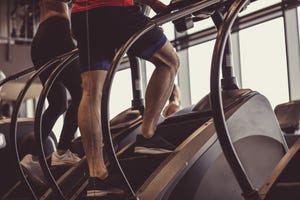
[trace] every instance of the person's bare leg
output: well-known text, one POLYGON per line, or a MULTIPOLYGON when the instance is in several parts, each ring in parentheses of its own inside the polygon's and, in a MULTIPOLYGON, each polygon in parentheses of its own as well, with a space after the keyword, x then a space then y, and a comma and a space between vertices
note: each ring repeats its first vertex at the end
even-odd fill
POLYGON ((102 136, 100 107, 101 103, 102 91, 104 82, 107 72, 108 71, 99 70, 95 71, 89 71, 85 72, 81 75, 82 81, 83 95, 80 104, 78 114, 78 123, 82 138, 82 141, 86 156, 89 168, 90 177, 99 177, 100 179, 104 179, 108 176, 108 172, 103 159, 103 153, 102 149, 103 145, 102 136))
POLYGON ((179 60, 177 55, 173 49, 173 47, 169 41, 167 41, 162 48, 155 53, 150 60, 155 66, 155 69, 148 84, 145 97, 145 108, 143 121, 141 129, 142 135, 146 138, 151 138, 154 134, 159 117, 162 110, 169 97, 173 87, 174 81, 179 65, 179 60))

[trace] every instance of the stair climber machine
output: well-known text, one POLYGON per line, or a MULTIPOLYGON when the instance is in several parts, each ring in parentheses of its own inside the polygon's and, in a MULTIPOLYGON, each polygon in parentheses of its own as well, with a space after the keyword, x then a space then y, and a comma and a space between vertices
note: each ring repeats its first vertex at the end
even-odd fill
POLYGON ((288 102, 280 104, 275 107, 274 111, 278 120, 280 127, 285 137, 287 143, 290 148, 300 136, 299 132, 300 124, 299 125, 300 117, 300 100, 293 100, 288 102))
MULTIPOLYGON (((244 199, 248 200, 282 200, 287 199, 292 200, 300 198, 299 165, 299 154, 300 140, 297 140, 288 151, 284 138, 274 113, 267 100, 262 95, 256 96, 262 98, 258 101, 248 100, 253 104, 251 109, 258 109, 262 112, 257 112, 257 115, 252 115, 250 109, 245 123, 252 126, 250 130, 252 134, 241 140, 254 140, 250 148, 253 154, 246 154, 248 146, 243 144, 242 146, 239 145, 240 141, 236 142, 234 135, 234 129, 231 128, 230 118, 227 120, 226 113, 223 109, 223 102, 219 86, 219 71, 223 57, 224 49, 226 50, 226 42, 228 42, 231 29, 239 13, 249 2, 248 0, 240 0, 233 3, 230 7, 227 14, 222 23, 219 29, 213 55, 211 75, 211 104, 214 122, 219 140, 220 145, 224 153, 224 155, 239 186, 244 199), (261 157, 261 155, 266 153, 262 151, 273 151, 270 158, 266 157, 253 166, 248 157, 261 157), (260 125, 275 129, 270 132, 272 139, 265 137, 266 135, 263 129, 259 128, 260 125), (265 181, 258 184, 256 177, 258 172, 265 172, 259 176, 264 176, 265 181), (269 166, 269 172, 260 170, 269 166), (280 158, 276 164, 274 157, 280 158), (275 142, 281 146, 270 145, 275 142), (265 116, 266 112, 270 112, 270 116, 265 116), (266 139, 270 141, 265 143, 261 142, 266 139), (254 123, 256 119, 260 119, 260 122, 254 123), (270 119, 275 122, 271 125, 270 119), (265 145, 263 148, 257 145, 265 145), (262 104, 262 99, 265 103, 266 104, 262 104), (259 134, 261 138, 256 137, 259 134), (268 118, 260 118, 264 116, 268 118)), ((284 6, 287 8, 294 3, 288 0, 284 6)), ((242 133, 248 132, 243 127, 248 127, 243 125, 242 133)), ((224 199, 238 199, 238 197, 226 198, 224 199)))
MULTIPOLYGON (((1 164, 0 181, 1 179, 0 200, 8 199, 7 195, 13 191, 18 190, 21 196, 27 192, 22 189, 24 185, 21 180, 21 176, 16 167, 15 162, 13 158, 14 154, 12 149, 15 142, 19 147, 18 153, 21 159, 27 154, 31 153, 37 150, 32 148, 32 145, 35 141, 34 136, 34 119, 26 117, 18 117, 18 129, 16 133, 16 137, 12 140, 10 128, 12 119, 10 118, 0 118, 0 157, 3 162, 1 164)), ((0 81, 0 88, 5 87, 5 83, 6 84, 21 78, 27 77, 35 72, 35 67, 28 67, 12 75, 11 75, 0 81)), ((55 150, 57 142, 56 138, 53 132, 51 132, 49 137, 45 140, 45 154, 49 155, 55 150)), ((59 57, 50 62, 44 67, 46 68, 52 65, 57 64, 62 57, 59 57)), ((41 182, 38 180, 36 180, 36 185, 41 187, 41 182)), ((28 98, 34 98, 31 93, 25 97, 28 98)))
MULTIPOLYGON (((109 166, 122 178, 126 193, 123 199, 135 199, 146 200, 161 199, 180 200, 184 199, 195 200, 203 199, 208 200, 228 199, 232 200, 247 199, 272 199, 268 195, 278 196, 271 192, 273 188, 265 181, 270 177, 270 173, 286 155, 288 149, 274 113, 268 101, 263 95, 249 89, 239 89, 234 81, 230 51, 229 31, 234 20, 242 9, 251 2, 246 0, 226 1, 182 1, 178 0, 171 3, 167 8, 167 12, 153 18, 148 26, 134 34, 119 50, 114 58, 106 79, 104 87, 101 111, 106 154, 109 161, 109 166), (134 144, 128 145, 120 151, 115 150, 111 136, 109 125, 109 93, 115 72, 126 52, 136 40, 148 31, 155 27, 170 21, 176 22, 183 29, 190 26, 191 20, 183 19, 192 17, 192 21, 208 17, 212 18, 218 30, 217 38, 212 63, 212 87, 211 94, 206 96, 187 113, 178 113, 160 122, 155 133, 166 139, 177 147, 174 152, 160 155, 142 155, 133 153, 134 144), (221 92, 219 88, 219 69, 221 65, 223 75, 221 92), (220 118, 227 124, 227 129, 223 130, 220 118), (257 192, 255 188, 262 188, 265 196, 257 192), (216 106, 216 98, 219 103, 216 106), (223 59, 224 50, 226 54, 223 59)), ((286 187, 285 182, 281 184, 282 188, 286 187)), ((278 180, 286 180, 280 176, 278 180)), ((294 178, 292 175, 287 178, 294 178)), ((272 182, 272 187, 276 182, 272 182)))
MULTIPOLYGON (((288 167, 293 153, 287 153, 287 147, 275 116, 267 99, 260 94, 249 89, 239 89, 235 83, 231 64, 229 30, 233 20, 242 9, 250 2, 245 0, 236 1, 206 0, 188 2, 179 0, 171 3, 168 7, 166 12, 154 17, 147 27, 134 34, 119 50, 113 61, 105 82, 101 109, 107 164, 109 168, 118 169, 113 171, 122 178, 123 183, 126 193, 122 199, 141 199, 145 200, 162 199, 178 200, 185 199, 234 199, 272 199, 278 195, 274 192, 286 189, 286 177, 290 180, 295 177, 291 175, 295 165, 285 172, 288 176, 279 176, 275 178, 269 172, 282 166, 276 164, 284 162, 288 167), (165 119, 160 122, 155 133, 177 146, 174 152, 161 155, 143 155, 133 153, 135 135, 139 133, 138 126, 128 131, 127 136, 134 136, 127 141, 125 136, 122 141, 116 144, 108 113, 110 88, 115 73, 124 55, 133 43, 141 36, 156 26, 172 21, 182 30, 191 26, 191 19, 197 21, 211 16, 218 30, 212 65, 212 75, 219 73, 220 60, 222 60, 222 91, 219 90, 219 77, 211 79, 215 82, 212 92, 201 100, 194 106, 165 119), (226 119, 225 131, 220 128, 226 119), (216 96, 221 106, 215 106, 216 96), (224 48, 227 55, 223 60, 224 48), (261 188, 260 193, 256 192, 256 188, 261 188), (226 135, 230 130, 230 140, 226 135), (278 188, 277 180, 281 180, 278 188), (125 145, 118 145, 125 141, 125 145), (213 107, 209 106, 211 101, 213 107), (221 118, 222 122, 217 121, 221 118), (221 100, 224 102, 224 108, 221 100)), ((83 183, 72 182, 87 174, 86 166, 81 168, 85 160, 80 163, 55 183, 51 177, 47 175, 51 188, 40 199, 80 199, 87 183, 86 179, 83 183), (82 176, 74 176, 74 171, 78 172, 82 176)), ((42 164, 45 175, 50 171, 48 167, 42 164)), ((291 188, 298 186, 293 183, 291 188)), ((297 148, 293 148, 295 153, 297 148)), ((296 188, 293 192, 297 193, 296 188)))
POLYGON ((203 1, 191 3, 185 7, 183 1, 177 1, 172 4, 180 7, 178 12, 174 11, 164 15, 156 17, 146 28, 140 31, 130 38, 125 45, 120 48, 109 72, 104 87, 102 103, 102 116, 104 137, 107 142, 111 141, 109 129, 107 106, 108 108, 110 86, 116 69, 122 57, 134 42, 142 35, 153 28, 169 21, 173 21, 185 16, 209 14, 215 23, 218 31, 212 62, 211 94, 203 99, 188 113, 180 114, 167 118, 158 125, 156 133, 160 135, 178 147, 173 153, 161 155, 137 155, 133 153, 133 145, 116 154, 112 145, 106 145, 106 150, 110 165, 114 169, 119 167, 119 175, 123 177, 124 187, 128 188, 124 199, 168 199, 172 200, 187 199, 203 199, 208 200, 217 199, 276 199, 299 199, 299 183, 295 170, 299 168, 297 156, 299 141, 289 152, 275 115, 268 101, 263 95, 249 89, 239 89, 234 82, 230 57, 230 40, 229 35, 231 27, 239 12, 252 2, 245 0, 237 0, 235 1, 203 1), (222 66, 223 79, 221 92, 219 86, 219 76, 220 66, 222 66), (225 50, 226 55, 222 56, 225 50))
MULTIPOLYGON (((231 27, 239 12, 250 2, 246 0, 227 1, 221 0, 211 0, 189 1, 178 0, 173 2, 168 6, 167 11, 153 18, 149 25, 135 34, 120 48, 113 61, 105 82, 101 110, 102 114, 103 136, 108 167, 121 177, 126 193, 122 199, 137 199, 144 200, 163 199, 178 200, 184 199, 195 200, 230 199, 234 200, 245 199, 269 199, 273 200, 282 199, 299 199, 299 179, 295 171, 299 168, 297 159, 300 142, 296 142, 289 151, 273 111, 267 99, 260 94, 249 89, 239 89, 235 83, 230 57, 230 41, 229 34, 231 27), (145 155, 133 153, 135 136, 139 133, 139 124, 132 129, 127 128, 126 136, 116 143, 112 124, 109 120, 109 95, 114 75, 118 68, 124 55, 137 39, 151 29, 170 21, 178 23, 183 30, 190 25, 180 23, 192 22, 187 18, 197 21, 211 16, 218 30, 212 63, 211 94, 203 98, 195 105, 161 121, 158 126, 155 134, 158 134, 177 146, 174 152, 160 155, 145 155), (221 92, 219 86, 219 69, 222 65, 223 78, 221 92), (223 56, 224 50, 227 55, 223 56)), ((85 159, 65 172, 58 180, 54 180, 45 160, 45 155, 41 152, 41 165, 51 188, 39 196, 32 188, 31 199, 80 199, 87 184, 87 172, 85 159)), ((49 86, 59 72, 59 68, 49 78, 49 86)), ((38 121, 35 131, 39 133, 40 126, 38 121)), ((42 97, 47 93, 45 87, 42 97)), ((39 145, 43 151, 43 144, 39 144, 39 145)), ((32 185, 27 182, 28 189, 32 185)), ((23 178, 27 180, 24 174, 23 178)))

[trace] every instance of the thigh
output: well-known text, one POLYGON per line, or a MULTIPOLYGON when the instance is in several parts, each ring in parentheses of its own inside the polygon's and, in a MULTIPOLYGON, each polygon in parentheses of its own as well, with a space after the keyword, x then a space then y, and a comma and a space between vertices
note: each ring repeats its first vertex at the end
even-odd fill
POLYGON ((148 60, 153 63, 156 67, 163 66, 168 66, 173 68, 177 70, 179 66, 179 59, 172 45, 169 41, 166 41, 164 45, 159 49, 155 51, 155 52, 148 60))
MULTIPOLYGON (((84 98, 89 97, 87 98, 93 101, 99 103, 101 100, 101 98, 103 87, 107 73, 107 71, 102 70, 98 70, 96 71, 87 71, 82 73, 81 75, 82 79, 83 97, 84 98)), ((91 105, 96 105, 93 103, 88 103, 91 105)))
POLYGON ((70 51, 75 48, 70 31, 70 25, 68 19, 63 18, 59 17, 51 17, 46 20, 39 25, 37 32, 34 37, 31 47, 31 56, 34 64, 38 69, 42 65, 49 61, 57 56, 70 51))
MULTIPOLYGON (((31 55, 33 63, 36 69, 40 68, 46 63, 52 59, 62 54, 70 51, 74 49, 75 47, 71 34, 70 29, 70 25, 69 20, 61 17, 50 17, 39 25, 37 32, 34 37, 31 47, 31 55)), ((57 66, 57 63, 50 66, 45 70, 41 73, 40 78, 43 84, 45 83, 52 72, 57 66)))
MULTIPOLYGON (((76 40, 77 40, 80 53, 80 63, 82 71, 87 71, 101 69, 108 69, 111 61, 113 58, 117 49, 121 47, 134 33, 146 26, 150 19, 142 13, 140 7, 136 6, 120 7, 115 6, 113 7, 104 7, 90 10, 87 14, 83 12, 72 14, 72 25, 76 40)), ((166 38, 161 28, 156 27, 141 37, 130 49, 128 53, 129 54, 143 58, 148 60, 159 49, 165 44, 166 38)))
POLYGON ((114 35, 115 33, 110 34, 109 30, 112 25, 106 16, 107 14, 106 10, 102 8, 94 9, 88 12, 88 16, 85 12, 81 12, 72 14, 72 26, 79 50, 80 63, 81 71, 83 72, 87 71, 102 70, 108 70, 111 61, 114 55, 115 50, 114 35))
MULTIPOLYGON (((121 13, 120 19, 116 22, 120 23, 114 26, 119 28, 119 30, 115 32, 119 33, 118 37, 120 41, 118 41, 120 45, 124 44, 130 37, 140 30, 146 27, 149 22, 150 22, 150 18, 144 15, 139 6, 131 6, 129 7, 125 7, 121 13)), ((167 40, 164 34, 162 29, 159 27, 155 27, 146 33, 142 36, 133 44, 128 53, 128 54, 140 57, 147 60, 152 57, 153 54, 164 45, 167 40)))

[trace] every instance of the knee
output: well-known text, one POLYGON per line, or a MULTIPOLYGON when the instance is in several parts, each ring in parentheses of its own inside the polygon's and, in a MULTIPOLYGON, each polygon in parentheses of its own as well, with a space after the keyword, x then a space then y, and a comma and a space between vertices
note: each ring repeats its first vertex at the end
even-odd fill
POLYGON ((80 102, 85 104, 86 106, 99 105, 100 105, 102 96, 102 90, 103 89, 99 88, 98 83, 90 80, 86 80, 82 82, 82 97, 80 102), (89 104, 91 105, 86 105, 89 104))
POLYGON ((165 46, 155 54, 154 55, 150 60, 155 66, 156 68, 165 67, 169 70, 175 75, 176 75, 180 65, 180 61, 178 56, 176 52, 174 50, 171 44, 165 46))
POLYGON ((178 56, 175 51, 173 51, 164 59, 164 62, 163 66, 166 66, 174 75, 174 77, 177 73, 180 65, 180 61, 178 56))
POLYGON ((98 82, 95 82, 90 80, 86 80, 82 82, 82 96, 86 97, 89 96, 101 97, 102 95, 102 89, 101 91, 97 83, 98 82))
POLYGON ((175 53, 177 52, 173 52, 174 55, 172 57, 171 64, 175 71, 176 74, 178 70, 180 65, 180 60, 177 54, 175 53))

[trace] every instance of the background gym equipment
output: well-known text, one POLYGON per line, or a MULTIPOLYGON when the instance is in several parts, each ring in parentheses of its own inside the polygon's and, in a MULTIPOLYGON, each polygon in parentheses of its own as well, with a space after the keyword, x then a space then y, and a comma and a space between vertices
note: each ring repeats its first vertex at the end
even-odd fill
POLYGON ((274 110, 275 113, 282 131, 283 131, 284 136, 289 147, 293 147, 292 146, 300 136, 299 134, 299 130, 300 110, 300 100, 293 100, 295 101, 291 101, 277 105, 274 110))
POLYGON ((280 104, 275 107, 274 111, 276 115, 279 122, 279 124, 283 132, 289 134, 293 134, 299 129, 300 111, 300 100, 294 100, 296 101, 291 101, 286 103, 280 104))

